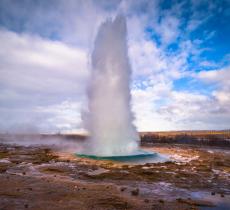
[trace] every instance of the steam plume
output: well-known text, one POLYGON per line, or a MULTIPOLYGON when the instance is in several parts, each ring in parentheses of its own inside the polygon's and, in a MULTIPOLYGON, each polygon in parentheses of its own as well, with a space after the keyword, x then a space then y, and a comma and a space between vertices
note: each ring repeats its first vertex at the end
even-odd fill
POLYGON ((120 15, 113 20, 108 20, 101 25, 98 32, 91 58, 91 78, 88 93, 89 107, 89 112, 87 116, 87 125, 91 136, 90 136, 87 153, 103 156, 118 155, 127 155, 132 154, 137 151, 139 138, 136 129, 132 123, 133 119, 133 113, 131 112, 130 99, 131 101, 130 88, 131 70, 127 50, 127 43, 126 36, 127 32, 126 25, 126 19, 120 15))

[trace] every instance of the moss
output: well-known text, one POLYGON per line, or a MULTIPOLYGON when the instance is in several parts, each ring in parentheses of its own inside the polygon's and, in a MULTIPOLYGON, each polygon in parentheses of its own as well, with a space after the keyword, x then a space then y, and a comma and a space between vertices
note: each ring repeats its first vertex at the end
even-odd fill
POLYGON ((54 155, 49 153, 43 152, 41 153, 35 154, 33 157, 33 158, 32 162, 35 164, 47 163, 48 162, 52 160, 58 159, 56 158, 58 157, 54 155))
POLYGON ((22 193, 16 192, 0 192, 0 196, 3 197, 9 197, 16 198, 22 195, 20 194, 22 193))
POLYGON ((9 152, 7 151, 0 151, 0 159, 1 159, 5 158, 9 156, 9 152))
POLYGON ((61 168, 49 167, 42 170, 45 172, 58 173, 62 173, 66 172, 66 170, 61 168))

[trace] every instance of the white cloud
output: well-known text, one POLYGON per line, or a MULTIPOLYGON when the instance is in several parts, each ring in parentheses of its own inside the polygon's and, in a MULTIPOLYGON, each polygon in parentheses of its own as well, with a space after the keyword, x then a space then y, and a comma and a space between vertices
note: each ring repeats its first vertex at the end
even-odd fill
POLYGON ((36 112, 40 113, 41 115, 44 114, 48 114, 48 115, 40 125, 42 126, 42 130, 46 130, 48 132, 50 131, 50 127, 54 127, 54 131, 58 130, 60 131, 71 132, 78 131, 76 132, 85 131, 82 127, 82 120, 81 116, 82 102, 66 101, 64 101, 59 104, 52 105, 48 106, 39 106, 35 108, 36 112))
POLYGON ((230 66, 229 66, 222 69, 213 70, 207 71, 202 71, 198 73, 197 78, 198 78, 208 83, 218 83, 223 86, 222 87, 222 88, 227 89, 229 88, 230 90, 230 66))
POLYGON ((0 80, 2 85, 8 89, 15 89, 15 91, 22 89, 32 91, 56 93, 69 91, 72 92, 71 89, 75 89, 75 91, 81 91, 82 87, 80 83, 84 83, 88 73, 87 68, 87 55, 85 51, 68 46, 60 42, 55 41, 45 40, 35 36, 21 35, 11 32, 2 29, 0 32, 1 47, 0 52, 1 70, 1 76, 0 80))
POLYGON ((202 0, 192 0, 191 3, 191 11, 192 13, 190 19, 187 24, 187 30, 191 32, 192 31, 196 30, 198 28, 207 21, 211 18, 215 10, 217 9, 214 3, 210 1, 202 0), (205 7, 205 10, 201 10, 201 7, 205 7))
POLYGON ((176 38, 178 37, 179 33, 179 25, 180 23, 177 17, 169 15, 165 16, 157 27, 155 28, 158 33, 160 34, 162 42, 165 45, 169 44, 173 42, 176 42, 176 38))
MULTIPOLYGON (((0 123, 5 130, 24 124, 37 124, 37 130, 49 130, 42 125, 46 118, 50 120, 49 116, 54 114, 49 107, 63 105, 64 101, 72 100, 78 101, 84 99, 85 90, 88 72, 87 63, 87 53, 81 49, 71 47, 60 42, 47 40, 41 38, 37 36, 33 36, 26 34, 19 34, 5 30, 0 30, 0 40, 1 44, 0 55, 0 101, 1 105, 0 112, 2 117, 0 123), (44 110, 39 114, 38 106, 43 107, 44 110), (47 112, 43 111, 47 108, 47 112)), ((57 121, 53 123, 52 130, 59 129, 64 131, 64 126, 61 126, 57 114, 57 121)), ((76 110, 80 113, 80 109, 76 110)), ((61 118, 63 119, 63 114, 61 118)))
POLYGON ((197 78, 209 84, 215 84, 217 87, 212 93, 213 96, 222 108, 223 109, 227 110, 230 112, 230 71, 230 66, 228 66, 224 68, 223 69, 207 71, 202 71, 195 75, 197 78))
POLYGON ((165 119, 165 116, 162 116, 157 113, 157 104, 160 100, 165 99, 167 99, 169 94, 170 94, 170 87, 167 83, 163 83, 159 82, 159 83, 151 86, 150 84, 154 82, 149 81, 147 82, 148 86, 146 89, 135 88, 132 92, 133 106, 133 112, 134 112, 136 116, 135 123, 139 130, 141 131, 162 130, 168 130, 173 129, 173 125, 165 119))
POLYGON ((131 59, 132 64, 134 73, 136 76, 141 75, 151 75, 153 72, 156 73, 165 69, 167 64, 165 61, 164 55, 156 46, 156 44, 151 41, 142 40, 140 41, 131 41, 129 45, 130 45, 129 52, 131 59))
MULTIPOLYGON (((144 90, 133 90, 133 109, 136 114, 136 120, 135 122, 139 129, 143 131, 162 130, 181 130, 185 129, 189 130, 194 129, 211 129, 216 128, 217 124, 213 121, 207 123, 207 118, 211 116, 215 108, 211 106, 216 104, 208 97, 201 94, 196 93, 191 93, 180 91, 173 91, 171 87, 166 84, 163 86, 159 84, 159 85, 152 88, 148 88, 144 90)), ((225 126, 225 122, 223 125, 219 124, 219 129, 221 126, 225 126)))
POLYGON ((85 48, 86 47, 92 46, 93 37, 94 37, 98 26, 103 19, 118 5, 120 1, 114 0, 108 2, 101 0, 96 2, 92 0, 68 0, 68 2, 61 0, 35 2, 37 1, 7 1, 3 0, 1 3, 2 7, 1 15, 1 19, 4 25, 11 29, 12 27, 18 31, 21 31, 32 34, 38 34, 43 37, 48 38, 57 39, 69 44, 73 44, 79 47, 85 48), (110 11, 106 10, 110 8, 110 11))
POLYGON ((230 100, 229 67, 221 70, 207 71, 200 72, 197 77, 207 83, 214 83, 219 86, 209 95, 205 95, 198 92, 178 91, 173 90, 172 82, 168 76, 162 72, 160 75, 163 76, 164 80, 157 78, 155 82, 148 80, 145 85, 137 83, 136 88, 132 91, 133 101, 133 110, 136 114, 136 118, 135 122, 138 128, 143 131, 150 130, 171 130, 214 129, 229 129, 228 125, 230 124, 230 100))

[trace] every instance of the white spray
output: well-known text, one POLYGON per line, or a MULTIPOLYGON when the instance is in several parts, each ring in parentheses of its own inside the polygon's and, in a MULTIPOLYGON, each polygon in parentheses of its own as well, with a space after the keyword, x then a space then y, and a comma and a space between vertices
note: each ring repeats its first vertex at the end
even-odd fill
POLYGON ((87 126, 90 133, 90 137, 86 153, 101 156, 128 155, 134 154, 138 149, 139 136, 133 124, 133 115, 130 103, 131 98, 130 91, 131 69, 128 56, 127 47, 127 42, 126 38, 127 32, 125 17, 119 15, 113 20, 108 20, 101 25, 98 32, 91 58, 91 75, 88 93, 89 112, 86 118, 87 126))

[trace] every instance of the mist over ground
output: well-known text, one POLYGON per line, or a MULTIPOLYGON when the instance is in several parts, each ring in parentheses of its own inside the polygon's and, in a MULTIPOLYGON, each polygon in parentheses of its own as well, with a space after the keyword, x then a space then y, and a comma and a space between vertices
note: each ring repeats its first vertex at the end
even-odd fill
POLYGON ((5 144, 22 146, 29 147, 41 147, 39 148, 47 147, 54 150, 70 153, 74 154, 75 153, 81 153, 85 147, 85 142, 86 136, 78 135, 72 135, 74 136, 66 135, 57 135, 27 134, 0 134, 0 143, 5 144))

